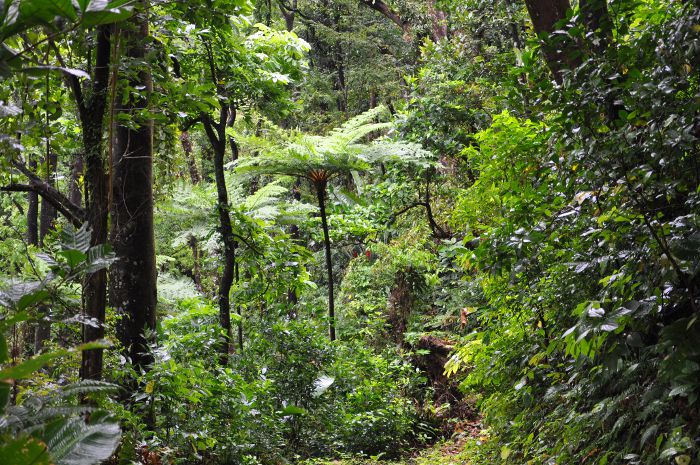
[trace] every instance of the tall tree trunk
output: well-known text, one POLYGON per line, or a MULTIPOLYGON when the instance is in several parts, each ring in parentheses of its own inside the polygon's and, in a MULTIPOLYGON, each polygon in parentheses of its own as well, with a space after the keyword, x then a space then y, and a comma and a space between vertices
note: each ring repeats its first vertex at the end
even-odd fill
POLYGON ((220 232, 223 243, 224 267, 219 286, 218 295, 220 324, 224 332, 224 337, 220 349, 220 359, 222 366, 227 363, 231 347, 232 332, 230 312, 230 291, 234 280, 235 262, 235 244, 230 217, 227 189, 225 183, 224 166, 225 146, 222 142, 222 148, 214 152, 214 168, 217 193, 217 211, 219 216, 220 232))
MULTIPOLYGON (((84 185, 87 220, 91 230, 91 246, 105 244, 107 240, 108 224, 108 178, 105 166, 105 158, 103 153, 104 119, 107 103, 111 46, 112 26, 99 26, 96 31, 97 39, 95 53, 95 65, 91 88, 83 105, 79 105, 82 128, 85 170, 84 185)), ((107 273, 104 269, 98 271, 87 277, 83 285, 84 313, 92 322, 82 326, 82 337, 84 343, 104 338, 104 328, 106 297, 107 273)), ((81 379, 102 379, 103 349, 82 351, 80 374, 81 379)))
MULTIPOLYGON (((37 246, 39 241, 38 232, 39 197, 35 191, 34 191, 27 192, 27 201, 28 205, 26 214, 27 224, 26 240, 28 245, 32 245, 37 246)), ((33 345, 33 354, 38 354, 41 350, 44 344, 37 344, 38 334, 43 330, 43 315, 40 314, 37 326, 29 326, 29 331, 30 345, 33 345)), ((36 162, 30 154, 28 162, 30 170, 36 172, 36 162)))
MULTIPOLYGON (((156 321, 156 271, 153 214, 153 121, 140 112, 148 108, 152 86, 150 71, 147 66, 139 65, 139 69, 131 70, 130 88, 141 89, 139 96, 130 95, 123 106, 114 110, 137 124, 128 126, 118 125, 115 131, 112 166, 111 239, 117 258, 110 271, 110 300, 120 317, 117 327, 117 335, 125 351, 137 371, 147 369, 152 362, 145 331, 154 330, 156 321)), ((128 57, 139 63, 146 57, 146 41, 148 37, 148 0, 142 0, 139 4, 139 10, 123 32, 128 57)))
MULTIPOLYGON (((238 242, 233 239, 232 244, 233 249, 232 256, 234 271, 234 280, 237 285, 239 282, 239 265, 237 259, 238 242)), ((243 351, 243 335, 242 318, 241 320, 242 312, 240 306, 236 306, 235 308, 239 318, 237 326, 239 351, 243 351)), ((234 136, 229 136, 228 139, 232 154, 232 161, 236 162, 239 157, 239 148, 234 136)), ((227 120, 227 127, 231 127, 235 124, 237 113, 235 106, 229 106, 229 114, 227 120)))
MULTIPOLYGON (((570 8, 569 0, 524 0, 533 24, 534 29, 537 34, 545 33, 550 34, 555 30, 556 23, 566 18, 567 12, 570 8)), ((546 61, 556 81, 561 83, 563 70, 568 69, 572 69, 578 62, 579 58, 572 55, 575 50, 572 50, 571 44, 562 43, 552 44, 549 39, 543 48, 546 61)))
POLYGON ((435 0, 428 0, 428 9, 432 22, 432 26, 431 37, 434 42, 439 42, 448 37, 448 19, 445 11, 438 9, 435 4, 435 0))
MULTIPOLYGON (((48 317, 49 307, 45 305, 39 307, 40 317, 34 332, 34 353, 39 353, 43 348, 46 340, 50 339, 51 327, 51 322, 48 317)), ((41 206, 39 232, 39 244, 43 247, 45 237, 50 231, 54 229, 57 212, 55 207, 46 201, 42 201, 41 206)), ((48 186, 55 187, 55 178, 57 166, 57 157, 55 152, 50 150, 47 139, 47 153, 45 158, 46 180, 48 186)))
MULTIPOLYGON (((34 191, 29 191, 27 194, 27 198, 28 206, 26 216, 27 214, 27 231, 26 240, 28 244, 37 246, 39 242, 39 229, 38 225, 39 205, 39 195, 34 191)), ((28 163, 30 169, 35 173, 37 166, 36 161, 30 156, 28 163)))
POLYGON ((336 67, 336 81, 335 86, 339 94, 337 98, 337 110, 346 114, 347 114, 348 109, 347 86, 345 72, 345 67, 342 47, 339 40, 334 47, 334 59, 336 67))
MULTIPOLYGON (((243 339, 242 310, 241 306, 237 306, 236 308, 239 319, 238 328, 238 341, 239 351, 243 352, 243 345, 244 343, 243 339)), ((235 264, 235 282, 238 283, 240 277, 239 268, 239 264, 237 261, 235 264)))
POLYGON ((316 183, 315 187, 316 189, 322 223, 324 238, 325 257, 328 285, 329 336, 331 341, 336 340, 335 314, 334 303, 334 287, 331 248, 325 205, 326 195, 326 181, 316 183))

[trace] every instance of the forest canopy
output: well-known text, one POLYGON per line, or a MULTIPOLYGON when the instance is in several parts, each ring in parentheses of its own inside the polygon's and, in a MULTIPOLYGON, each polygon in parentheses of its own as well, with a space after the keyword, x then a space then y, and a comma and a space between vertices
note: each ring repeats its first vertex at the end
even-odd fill
POLYGON ((700 463, 700 7, 697 0, 0 0, 0 465, 252 465, 505 464, 690 465, 700 463))

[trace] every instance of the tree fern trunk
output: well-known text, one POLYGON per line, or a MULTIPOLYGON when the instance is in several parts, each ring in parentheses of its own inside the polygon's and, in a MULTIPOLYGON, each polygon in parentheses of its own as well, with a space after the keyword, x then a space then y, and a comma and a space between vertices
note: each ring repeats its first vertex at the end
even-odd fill
POLYGON ((336 339, 334 300, 334 289, 331 248, 327 218, 325 207, 326 189, 326 182, 316 184, 317 195, 318 199, 322 223, 322 227, 324 235, 325 257, 328 285, 329 335, 331 342, 336 339))

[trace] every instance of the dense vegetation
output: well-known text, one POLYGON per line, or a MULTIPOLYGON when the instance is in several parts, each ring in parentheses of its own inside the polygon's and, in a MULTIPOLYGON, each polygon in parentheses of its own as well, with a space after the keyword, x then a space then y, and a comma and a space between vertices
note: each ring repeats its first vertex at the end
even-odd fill
POLYGON ((0 461, 1 465, 198 464, 370 463, 392 461, 422 464, 700 464, 700 3, 696 0, 280 0, 0 0, 0 461))

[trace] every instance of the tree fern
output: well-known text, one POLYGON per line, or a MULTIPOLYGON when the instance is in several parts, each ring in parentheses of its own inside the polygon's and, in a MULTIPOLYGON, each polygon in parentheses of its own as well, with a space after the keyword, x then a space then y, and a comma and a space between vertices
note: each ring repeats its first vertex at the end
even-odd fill
POLYGON ((286 146, 276 150, 271 150, 260 156, 243 160, 238 164, 237 173, 255 175, 265 174, 294 176, 309 179, 316 191, 323 229, 328 287, 329 332, 330 340, 335 340, 334 286, 332 272, 332 262, 327 217, 325 209, 328 182, 337 176, 366 171, 375 163, 386 161, 403 161, 411 164, 420 159, 422 164, 429 164, 430 154, 416 145, 400 143, 383 142, 374 145, 360 143, 372 134, 391 128, 392 124, 385 121, 390 115, 385 107, 380 106, 351 119, 325 136, 300 136, 286 146))
POLYGON ((107 413, 89 406, 73 404, 75 397, 98 392, 113 393, 118 387, 112 384, 96 381, 87 381, 60 388, 47 397, 29 397, 22 405, 6 407, 0 418, 0 455, 17 457, 12 464, 22 464, 25 457, 31 463, 55 463, 59 465, 90 465, 99 463, 109 458, 117 447, 121 434, 118 422, 107 413), (23 451, 33 452, 23 455, 23 451))

